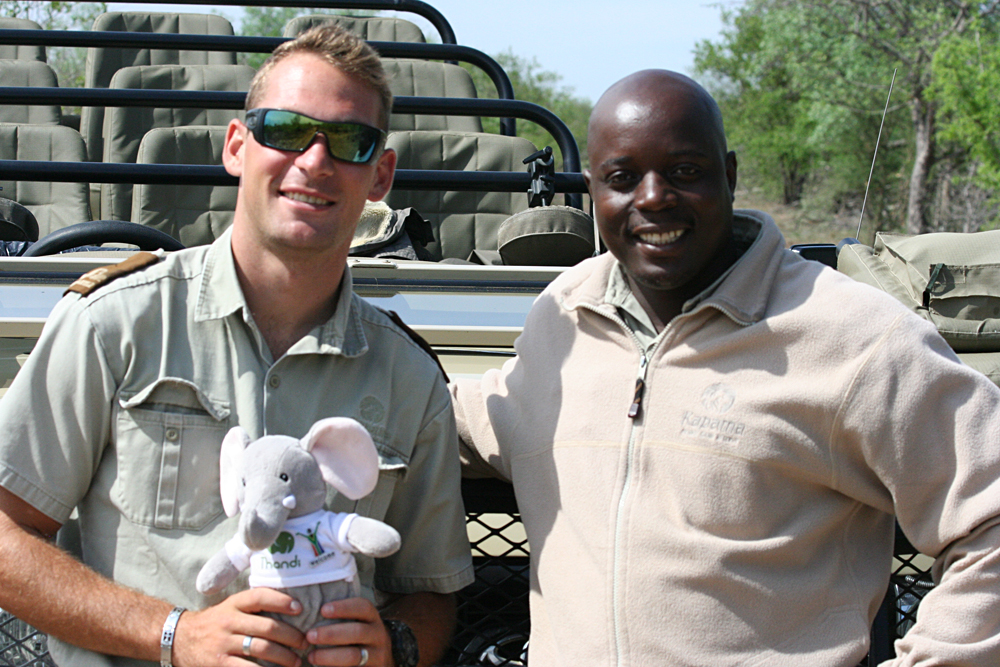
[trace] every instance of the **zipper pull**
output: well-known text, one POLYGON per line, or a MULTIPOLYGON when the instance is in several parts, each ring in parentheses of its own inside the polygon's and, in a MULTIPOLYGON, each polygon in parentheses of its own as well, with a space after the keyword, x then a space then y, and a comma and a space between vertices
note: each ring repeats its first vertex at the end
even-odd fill
POLYGON ((644 379, 645 379, 647 364, 647 357, 643 354, 640 360, 640 364, 639 373, 636 382, 633 401, 630 406, 628 412, 629 419, 636 419, 640 413, 645 384, 644 379))

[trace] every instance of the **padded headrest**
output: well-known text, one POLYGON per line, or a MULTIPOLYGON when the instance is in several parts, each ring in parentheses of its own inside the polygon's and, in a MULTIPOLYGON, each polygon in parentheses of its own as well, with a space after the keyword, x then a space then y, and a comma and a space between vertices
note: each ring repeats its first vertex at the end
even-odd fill
MULTIPOLYGON (((465 260, 474 249, 497 250, 497 229, 511 215, 528 207, 526 192, 422 191, 392 190, 385 201, 393 209, 414 208, 434 227, 435 242, 427 246, 435 259, 454 258, 465 260)), ((481 133, 417 131, 391 132, 386 145, 397 152, 399 169, 428 169, 524 172, 523 159, 538 149, 525 138, 481 133)))
POLYGON ((504 265, 539 266, 571 266, 593 255, 595 251, 593 219, 581 210, 566 206, 548 206, 527 209, 512 216, 501 225, 498 231, 498 249, 504 265))
MULTIPOLYGON (((0 44, 0 58, 46 62, 46 56, 44 47, 40 46, 18 45, 0 44)), ((23 30, 39 30, 43 28, 37 22, 27 19, 0 17, 0 29, 23 30)))
POLYGON ((283 37, 292 38, 317 25, 328 23, 336 23, 345 29, 367 41, 425 42, 425 36, 417 25, 403 19, 388 17, 357 17, 326 14, 314 14, 293 18, 287 23, 283 32, 283 37))
MULTIPOLYGON (((188 247, 212 243, 233 222, 238 188, 233 186, 150 184, 135 184, 132 193, 132 221, 165 232, 188 247)), ((137 158, 138 163, 217 165, 221 163, 227 126, 185 126, 187 127, 156 128, 146 133, 141 142, 137 158)))
MULTIPOLYGON (((30 210, 38 223, 40 237, 70 224, 91 220, 88 189, 88 184, 41 181, 0 181, 0 195, 16 201, 30 210)), ((85 160, 85 150, 83 140, 78 131, 61 125, 33 125, 0 123, 0 159, 11 159, 33 161, 78 162, 85 160)))
MULTIPOLYGON (((0 60, 0 80, 3 86, 18 87, 58 87, 57 75, 48 64, 35 60, 0 60)), ((57 105, 36 105, 4 104, 0 106, 0 122, 36 124, 59 124, 61 119, 61 108, 57 105)))
MULTIPOLYGON (((460 66, 447 63, 417 60, 383 58, 382 62, 394 96, 446 97, 453 98, 476 98, 478 93, 470 73, 460 66)), ((393 113, 390 119, 390 131, 417 130, 447 130, 465 132, 483 132, 482 123, 478 116, 451 116, 420 114, 403 114, 393 113)))

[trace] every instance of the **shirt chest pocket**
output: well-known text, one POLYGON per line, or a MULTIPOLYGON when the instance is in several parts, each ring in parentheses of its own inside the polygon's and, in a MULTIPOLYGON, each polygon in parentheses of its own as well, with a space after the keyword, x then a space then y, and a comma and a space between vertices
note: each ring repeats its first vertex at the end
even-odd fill
POLYGON ((229 405, 210 398, 190 381, 177 378, 162 378, 137 392, 120 396, 116 427, 117 477, 111 489, 112 500, 127 519, 134 523, 161 529, 200 530, 223 514, 219 485, 219 450, 228 428, 229 405))

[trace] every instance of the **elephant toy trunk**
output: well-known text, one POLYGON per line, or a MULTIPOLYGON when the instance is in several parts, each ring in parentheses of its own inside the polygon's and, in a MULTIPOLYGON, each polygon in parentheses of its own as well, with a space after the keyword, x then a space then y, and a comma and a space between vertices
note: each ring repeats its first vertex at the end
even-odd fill
POLYGON ((244 544, 252 550, 257 551, 267 549, 276 539, 287 515, 276 518, 264 517, 256 511, 252 510, 242 515, 240 529, 244 544))

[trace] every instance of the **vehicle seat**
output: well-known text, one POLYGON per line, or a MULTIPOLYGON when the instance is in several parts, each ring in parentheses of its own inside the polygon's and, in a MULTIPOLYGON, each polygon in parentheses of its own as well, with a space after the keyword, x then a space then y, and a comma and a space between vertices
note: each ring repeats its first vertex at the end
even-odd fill
POLYGON ((328 22, 335 22, 347 30, 367 41, 417 42, 422 43, 426 41, 423 33, 417 25, 407 20, 390 17, 361 17, 326 14, 313 14, 293 18, 286 25, 283 31, 283 37, 292 38, 313 27, 328 22))
MULTIPOLYGON (((129 49, 100 47, 88 49, 85 73, 85 88, 109 88, 113 75, 123 67, 150 65, 236 65, 236 54, 231 52, 192 50, 129 49)), ((234 35, 234 30, 229 20, 221 16, 209 14, 130 12, 107 12, 97 17, 93 26, 93 31, 114 31, 214 35, 234 35)), ((88 160, 100 162, 104 154, 103 137, 105 108, 101 107, 83 107, 81 115, 81 132, 86 142, 88 160)), ((95 208, 99 209, 99 191, 93 191, 95 208)))
MULTIPOLYGON (((45 47, 40 46, 20 45, 0 44, 0 58, 5 59, 28 60, 46 62, 46 57, 45 47)), ((33 20, 7 17, 0 17, 0 29, 21 30, 27 30, 42 29, 41 25, 33 20)))
MULTIPOLYGON (((382 62, 389 80, 393 96, 447 97, 454 98, 477 98, 477 92, 471 75, 460 66, 447 63, 406 59, 392 59, 384 58, 382 62)), ((451 116, 420 114, 401 114, 393 113, 390 119, 390 131, 417 130, 444 130, 464 132, 483 132, 481 118, 470 116, 451 116)))
MULTIPOLYGON (((232 224, 237 196, 237 186, 141 184, 135 184, 132 195, 132 222, 156 228, 170 235, 187 247, 209 244, 232 224)), ((138 147, 137 163, 219 165, 221 161, 227 127, 223 126, 188 126, 184 127, 155 128, 146 133, 138 147)))
MULTIPOLYGON (((88 185, 84 183, 43 182, 33 181, 0 181, 0 196, 16 201, 27 208, 37 219, 40 237, 69 225, 90 220, 88 185)), ((60 125, 32 125, 0 123, 0 159, 34 161, 76 162, 85 160, 86 154, 83 140, 78 131, 60 125)))
MULTIPOLYGON (((148 130, 160 127, 180 127, 192 125, 225 126, 232 118, 242 118, 243 112, 232 109, 161 108, 141 107, 109 107, 105 119, 104 135, 106 139, 103 160, 109 163, 134 163, 137 159, 140 142, 148 130)), ((255 72, 252 68, 242 65, 159 65, 122 68, 113 76, 111 88, 171 89, 180 90, 246 91, 255 72)), ((106 184, 101 185, 101 219, 131 220, 132 184, 106 184)), ((207 164, 218 165, 220 161, 216 160, 207 164)))
MULTIPOLYGON (((33 60, 0 59, 0 80, 3 86, 20 87, 58 87, 55 71, 45 62, 33 60)), ((60 124, 62 115, 60 105, 36 105, 2 104, 0 108, 0 122, 55 125, 60 124)))
MULTIPOLYGON (((393 209, 413 207, 433 226, 435 239, 427 248, 436 259, 450 258, 464 260, 476 249, 496 251, 498 247, 497 233, 500 225, 511 215, 527 208, 526 192, 471 192, 407 191, 393 189, 385 201, 393 209)), ((397 169, 436 169, 478 171, 525 171, 523 159, 537 150, 527 139, 482 133, 414 130, 390 133, 386 146, 395 149, 398 156, 397 169)))

